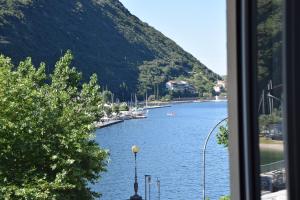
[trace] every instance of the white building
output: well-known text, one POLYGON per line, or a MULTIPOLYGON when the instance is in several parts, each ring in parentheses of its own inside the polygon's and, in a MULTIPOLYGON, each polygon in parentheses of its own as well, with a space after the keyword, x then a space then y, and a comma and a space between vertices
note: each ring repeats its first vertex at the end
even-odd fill
POLYGON ((226 81, 220 80, 218 80, 217 83, 213 88, 216 93, 220 93, 224 90, 226 89, 226 81))
POLYGON ((218 80, 217 83, 218 86, 222 86, 225 90, 226 86, 226 81, 224 80, 218 80))
POLYGON ((166 88, 171 91, 178 92, 183 92, 181 93, 186 92, 195 93, 196 91, 194 87, 192 85, 185 81, 168 81, 166 84, 166 88))

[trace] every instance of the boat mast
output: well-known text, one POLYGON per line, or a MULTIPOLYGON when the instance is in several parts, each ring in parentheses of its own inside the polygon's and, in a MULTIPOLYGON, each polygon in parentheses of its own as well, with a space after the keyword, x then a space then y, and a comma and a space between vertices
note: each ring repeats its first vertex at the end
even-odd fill
POLYGON ((146 108, 148 108, 148 103, 147 90, 146 91, 146 108))
POLYGON ((135 106, 137 109, 137 96, 135 92, 135 106))

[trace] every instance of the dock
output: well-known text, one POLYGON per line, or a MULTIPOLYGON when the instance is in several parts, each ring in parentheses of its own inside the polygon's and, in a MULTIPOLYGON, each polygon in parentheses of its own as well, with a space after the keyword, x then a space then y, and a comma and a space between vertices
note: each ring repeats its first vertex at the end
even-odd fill
POLYGON ((150 109, 148 110, 152 109, 163 108, 167 107, 171 107, 171 105, 167 104, 169 105, 158 105, 148 106, 143 109, 150 109))
POLYGON ((98 122, 95 124, 96 128, 102 128, 110 126, 116 124, 123 122, 125 121, 123 120, 108 120, 110 121, 98 122))

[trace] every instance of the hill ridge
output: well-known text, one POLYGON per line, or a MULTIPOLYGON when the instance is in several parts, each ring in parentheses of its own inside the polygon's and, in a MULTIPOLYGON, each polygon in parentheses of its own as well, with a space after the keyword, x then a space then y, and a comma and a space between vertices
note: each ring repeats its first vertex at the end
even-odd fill
MULTIPOLYGON (((158 76, 165 76, 159 82, 158 87, 163 93, 164 81, 181 77, 196 81, 192 74, 197 74, 198 79, 200 78, 206 91, 220 76, 214 73, 203 64, 173 41, 157 30, 130 13, 119 0, 67 0, 63 1, 57 0, 1 0, 0 5, 0 52, 11 57, 17 62, 28 56, 32 57, 35 64, 45 60, 48 72, 52 70, 54 63, 66 50, 70 49, 75 56, 74 65, 87 77, 96 72, 99 76, 101 84, 116 93, 121 93, 125 87, 127 96, 138 91, 143 94, 142 83, 140 76, 142 70, 149 66, 154 66, 160 71, 158 76)), ((147 90, 153 90, 149 85, 147 90)))

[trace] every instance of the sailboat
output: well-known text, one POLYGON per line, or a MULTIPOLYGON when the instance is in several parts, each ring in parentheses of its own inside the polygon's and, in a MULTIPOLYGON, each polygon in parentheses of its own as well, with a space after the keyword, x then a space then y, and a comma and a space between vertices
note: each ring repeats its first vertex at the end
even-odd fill
POLYGON ((147 115, 147 110, 146 110, 142 108, 138 108, 137 101, 137 97, 135 93, 135 107, 131 109, 133 110, 131 112, 134 119, 136 119, 147 118, 146 113, 147 115))
POLYGON ((148 109, 148 102, 147 89, 146 91, 146 97, 145 101, 146 103, 145 108, 148 109))

